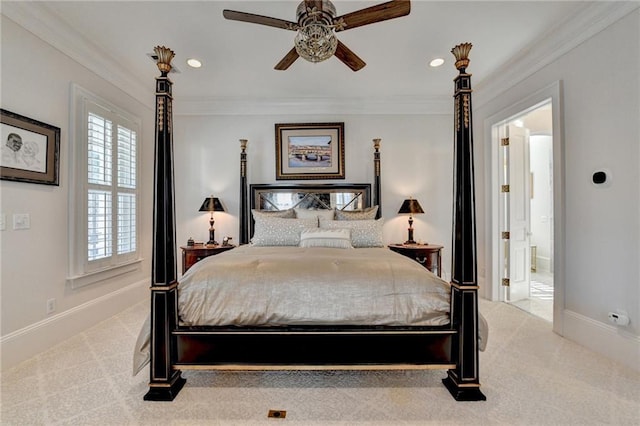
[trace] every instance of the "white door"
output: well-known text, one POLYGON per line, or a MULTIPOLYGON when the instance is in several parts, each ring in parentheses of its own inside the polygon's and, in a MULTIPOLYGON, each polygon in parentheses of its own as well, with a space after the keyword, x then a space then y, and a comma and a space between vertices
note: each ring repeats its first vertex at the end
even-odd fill
POLYGON ((513 302, 528 298, 530 294, 530 273, 531 269, 530 248, 530 174, 529 151, 529 130, 509 124, 508 129, 508 146, 505 153, 506 158, 507 180, 509 187, 507 195, 508 200, 505 204, 508 210, 507 221, 507 228, 509 233, 508 244, 508 264, 505 269, 508 273, 509 284, 506 288, 506 301, 513 302))

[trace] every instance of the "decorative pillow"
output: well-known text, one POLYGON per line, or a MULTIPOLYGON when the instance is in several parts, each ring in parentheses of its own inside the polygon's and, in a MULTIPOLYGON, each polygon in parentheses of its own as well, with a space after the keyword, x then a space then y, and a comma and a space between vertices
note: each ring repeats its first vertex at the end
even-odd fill
POLYGON ((332 221, 320 220, 320 228, 327 229, 334 229, 347 228, 351 229, 351 243, 354 248, 373 247, 384 247, 382 231, 384 221, 382 218, 377 220, 365 220, 343 221, 332 221))
POLYGON ((337 209, 335 212, 335 220, 372 220, 376 219, 376 215, 378 211, 379 207, 378 205, 362 210, 354 210, 350 211, 337 209))
POLYGON ((294 209, 280 210, 260 210, 252 209, 252 214, 254 219, 257 219, 259 217, 282 218, 296 218, 294 209))
POLYGON ((300 247, 323 247, 348 249, 353 248, 351 242, 351 230, 346 228, 334 229, 307 228, 303 230, 300 235, 300 247))
POLYGON ((303 229, 308 228, 317 228, 318 224, 317 219, 296 219, 263 217, 255 217, 255 221, 254 234, 251 240, 252 244, 256 246, 298 246, 300 242, 300 234, 303 229))
POLYGON ((305 219, 315 218, 318 220, 334 220, 334 209, 310 209, 294 208, 296 218, 305 219))

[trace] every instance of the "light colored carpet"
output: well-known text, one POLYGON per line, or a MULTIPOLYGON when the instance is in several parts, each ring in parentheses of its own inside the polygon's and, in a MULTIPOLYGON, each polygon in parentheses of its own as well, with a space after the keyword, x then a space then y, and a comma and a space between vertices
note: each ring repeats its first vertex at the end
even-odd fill
POLYGON ((142 398, 147 389, 148 367, 135 377, 131 377, 132 351, 139 328, 147 314, 148 303, 142 303, 30 360, 2 374, 2 403, 0 423, 4 425, 379 425, 450 425, 457 424, 502 425, 638 425, 640 421, 640 374, 562 338, 552 332, 550 323, 507 304, 482 300, 479 307, 489 322, 490 335, 486 352, 480 354, 480 372, 482 389, 487 397, 487 402, 455 402, 441 383, 445 371, 337 372, 252 372, 248 373, 184 372, 187 383, 174 402, 144 402, 142 398), (287 410, 286 419, 267 419, 268 409, 287 410))

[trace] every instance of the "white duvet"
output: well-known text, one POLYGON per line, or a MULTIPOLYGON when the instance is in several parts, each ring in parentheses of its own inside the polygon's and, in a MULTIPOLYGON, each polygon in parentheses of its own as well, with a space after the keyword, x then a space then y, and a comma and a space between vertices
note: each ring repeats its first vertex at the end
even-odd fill
POLYGON ((179 316, 182 325, 278 326, 283 325, 444 325, 449 323, 450 285, 414 261, 384 248, 341 249, 318 247, 309 248, 291 247, 258 247, 246 245, 202 260, 190 268, 181 280, 179 287, 179 316))

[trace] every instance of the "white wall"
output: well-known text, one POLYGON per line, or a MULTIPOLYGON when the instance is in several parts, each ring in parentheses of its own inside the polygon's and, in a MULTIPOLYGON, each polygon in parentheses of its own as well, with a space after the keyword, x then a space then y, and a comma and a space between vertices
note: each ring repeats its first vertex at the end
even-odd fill
POLYGON ((150 96, 149 105, 143 105, 11 21, 2 16, 2 91, 1 98, 2 108, 61 128, 60 171, 60 186, 49 186, 0 180, 1 212, 7 219, 6 230, 0 231, 1 257, 1 309, 2 367, 5 368, 54 344, 104 319, 141 300, 147 295, 150 282, 151 224, 148 220, 142 222, 140 242, 144 261, 137 272, 75 290, 66 285, 68 258, 68 194, 73 190, 69 181, 69 118, 70 84, 74 82, 141 118, 142 122, 141 154, 142 216, 151 218, 153 170, 153 145, 154 131, 153 96, 154 82, 149 80, 150 96), (14 213, 30 213, 31 225, 30 230, 12 230, 12 217, 14 213), (56 301, 57 308, 53 315, 46 315, 46 302, 53 297, 56 301))
MULTIPOLYGON (((564 257, 565 271, 564 284, 563 335, 588 347, 640 369, 640 195, 640 145, 639 141, 640 127, 640 62, 637 55, 640 50, 640 11, 636 10, 494 99, 474 109, 476 152, 477 182, 487 182, 484 175, 490 173, 490 141, 483 139, 488 132, 482 126, 488 118, 557 81, 562 81, 564 135, 554 135, 554 144, 561 138, 564 144, 565 197, 561 201, 566 218, 564 227, 566 251, 558 254, 564 257), (618 309, 628 312, 632 322, 628 327, 616 328, 607 323, 607 313, 618 309), (605 168, 613 174, 612 185, 597 187, 591 183, 592 172, 605 168)), ((487 269, 491 268, 491 259, 487 258, 485 239, 491 223, 488 187, 478 185, 478 219, 482 230, 479 242, 480 257, 487 269)))
MULTIPOLYGON (((373 138, 381 138, 382 178, 382 199, 385 242, 401 242, 407 239, 407 217, 396 215, 403 200, 411 196, 419 200, 426 214, 414 216, 414 238, 445 246, 443 257, 443 270, 450 273, 453 141, 451 115, 411 115, 407 116, 387 115, 341 115, 337 116, 309 115, 187 116, 179 115, 174 118, 174 148, 176 163, 176 200, 177 238, 179 245, 185 245, 188 238, 192 237, 197 241, 207 241, 209 214, 197 211, 206 196, 213 194, 222 200, 228 212, 215 214, 216 239, 231 235, 237 243, 238 233, 240 138, 248 139, 248 183, 275 183, 275 123, 345 122, 345 161, 346 177, 341 182, 373 183, 373 138)), ((327 184, 340 181, 327 179, 327 184)))

